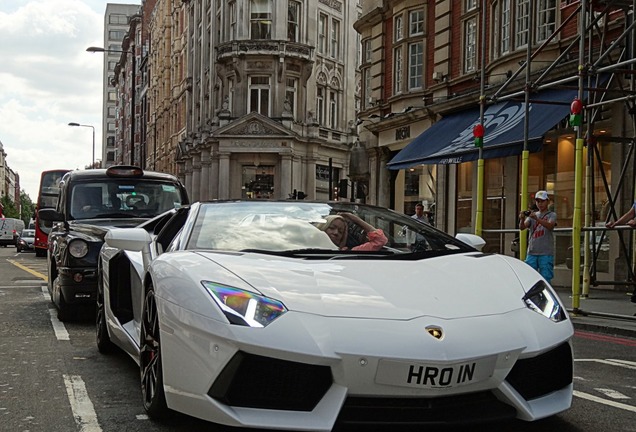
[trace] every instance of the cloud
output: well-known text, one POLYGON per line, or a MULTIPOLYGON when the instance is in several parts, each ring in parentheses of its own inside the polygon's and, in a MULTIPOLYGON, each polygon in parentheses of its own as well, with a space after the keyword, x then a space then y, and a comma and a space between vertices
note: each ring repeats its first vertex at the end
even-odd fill
POLYGON ((2 1, 0 7, 0 56, 3 60, 0 64, 0 137, 9 167, 20 175, 21 186, 35 202, 41 170, 57 168, 83 168, 92 162, 92 130, 88 128, 75 128, 67 126, 69 122, 93 125, 96 130, 96 159, 101 159, 102 76, 103 55, 86 53, 87 46, 103 46, 104 1, 56 0, 2 1))

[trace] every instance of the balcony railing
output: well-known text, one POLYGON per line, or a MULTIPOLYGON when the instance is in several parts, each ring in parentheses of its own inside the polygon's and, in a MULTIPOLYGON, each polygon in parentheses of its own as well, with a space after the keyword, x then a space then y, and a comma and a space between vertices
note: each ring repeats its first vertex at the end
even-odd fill
POLYGON ((236 41, 237 40, 221 44, 217 47, 217 60, 221 60, 234 57, 240 55, 248 55, 253 54, 291 57, 304 60, 311 61, 313 57, 313 47, 307 45, 294 42, 273 40, 244 40, 236 41))

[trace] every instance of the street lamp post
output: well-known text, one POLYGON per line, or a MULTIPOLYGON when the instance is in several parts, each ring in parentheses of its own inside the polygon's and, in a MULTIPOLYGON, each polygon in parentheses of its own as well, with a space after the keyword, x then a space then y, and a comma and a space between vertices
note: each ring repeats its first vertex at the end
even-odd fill
POLYGON ((91 168, 95 168, 95 127, 91 125, 87 125, 81 124, 75 122, 71 122, 67 124, 70 126, 77 127, 90 127, 92 130, 92 163, 91 168))
MULTIPOLYGON (((101 47, 88 47, 85 51, 93 53, 97 52, 110 53, 123 53, 131 55, 131 81, 132 79, 131 88, 131 109, 130 113, 131 117, 130 122, 131 127, 130 134, 130 146, 131 144, 130 164, 132 164, 133 158, 133 154, 135 150, 135 141, 134 137, 135 123, 136 87, 136 57, 133 51, 109 49, 101 47)), ((139 165, 142 165, 141 160, 139 165)))

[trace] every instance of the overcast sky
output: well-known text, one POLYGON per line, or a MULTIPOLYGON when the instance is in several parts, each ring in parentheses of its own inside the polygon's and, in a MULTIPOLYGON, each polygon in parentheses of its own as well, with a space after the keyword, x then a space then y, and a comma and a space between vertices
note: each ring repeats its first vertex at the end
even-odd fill
MULTIPOLYGON (((88 46, 103 46, 103 22, 107 1, 93 0, 0 0, 0 140, 6 154, 7 165, 20 175, 20 185, 35 203, 40 173, 44 170, 61 168, 70 169, 82 169, 92 162, 92 129, 88 127, 69 127, 69 122, 95 126, 96 160, 101 160, 102 130, 102 69, 104 54, 85 52, 88 46)), ((132 0, 112 3, 140 4, 140 1, 132 0)))

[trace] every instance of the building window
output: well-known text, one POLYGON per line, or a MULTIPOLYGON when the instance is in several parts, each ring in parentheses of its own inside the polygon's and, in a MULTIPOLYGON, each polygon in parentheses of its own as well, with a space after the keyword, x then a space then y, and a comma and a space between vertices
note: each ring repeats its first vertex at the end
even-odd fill
POLYGON ((300 37, 300 15, 301 7, 299 2, 295 1, 289 1, 288 6, 287 36, 287 40, 293 42, 298 42, 300 37))
POLYGON ((554 33, 556 26, 556 0, 540 0, 538 3, 538 17, 537 40, 539 42, 545 41, 554 33))
POLYGON ((272 17, 272 0, 250 0, 250 34, 252 39, 271 39, 272 17))
POLYGON ((321 86, 317 86, 316 103, 316 118, 319 125, 324 125, 324 112, 325 88, 321 86))
POLYGON ((409 36, 423 35, 424 31, 424 14, 423 10, 418 10, 410 12, 409 17, 409 36))
POLYGON ((327 36, 327 23, 328 17, 324 14, 320 13, 318 21, 318 44, 317 48, 319 53, 326 54, 327 44, 326 40, 327 36))
POLYGON ((108 107, 107 112, 107 116, 110 117, 115 117, 116 113, 116 108, 111 106, 112 107, 108 107))
POLYGON ((331 57, 335 58, 339 58, 340 30, 340 22, 334 19, 331 23, 331 57))
POLYGON ((110 30, 108 33, 108 39, 111 40, 119 41, 123 40, 124 36, 125 36, 126 32, 122 30, 110 30))
POLYGON ((364 41, 364 56, 363 63, 371 63, 372 59, 372 46, 371 41, 372 40, 368 39, 364 41))
POLYGON ((109 24, 117 24, 124 25, 128 24, 128 18, 126 15, 122 14, 112 14, 110 15, 109 16, 109 24))
POLYGON ((237 2, 233 1, 229 3, 229 7, 230 29, 230 39, 234 41, 237 37, 237 22, 236 3, 237 2))
POLYGON ((366 68, 361 72, 363 73, 364 91, 364 104, 365 108, 369 108, 373 105, 372 101, 371 92, 371 68, 366 68))
POLYGON ((295 118, 297 110, 297 96, 298 80, 295 78, 289 78, 285 81, 287 82, 286 89, 286 95, 285 104, 289 103, 290 112, 295 118))
POLYGON ((409 44, 409 89, 415 89, 422 88, 423 60, 423 45, 422 41, 421 42, 409 44))
POLYGON ((403 61, 402 48, 401 46, 394 49, 394 53, 393 60, 394 64, 393 77, 394 80, 393 91, 394 94, 399 94, 402 92, 403 78, 403 61))
POLYGON ((403 19, 402 15, 399 15, 395 17, 394 24, 394 37, 395 41, 399 41, 403 39, 403 19))
POLYGON ((464 11, 467 12, 471 11, 476 10, 477 6, 477 0, 465 0, 464 7, 464 11))
POLYGON ((250 108, 250 112, 257 112, 265 116, 270 116, 270 78, 266 76, 253 76, 249 78, 249 99, 248 104, 250 108))
POLYGON ((529 0, 518 0, 516 8, 515 31, 515 48, 523 47, 527 45, 529 40, 529 24, 530 2, 529 0))
POLYGON ((329 126, 335 130, 338 126, 338 93, 334 90, 329 90, 329 126))
POLYGON ((468 73, 476 71, 477 53, 477 19, 474 17, 464 21, 464 72, 468 73))
POLYGON ((115 92, 108 92, 108 101, 115 102, 113 101, 117 101, 117 93, 115 92))

